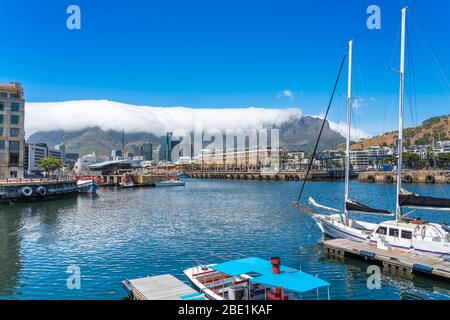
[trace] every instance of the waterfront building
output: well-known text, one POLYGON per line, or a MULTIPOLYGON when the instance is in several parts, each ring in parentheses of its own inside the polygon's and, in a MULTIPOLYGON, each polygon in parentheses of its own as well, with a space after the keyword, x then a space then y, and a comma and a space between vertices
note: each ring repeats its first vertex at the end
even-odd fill
POLYGON ((90 171, 89 166, 95 164, 100 163, 102 160, 94 153, 90 154, 88 154, 83 156, 77 160, 77 161, 74 165, 74 172, 77 174, 82 174, 87 173, 90 171))
POLYGON ((367 150, 351 150, 350 153, 350 163, 354 170, 359 171, 365 170, 369 167, 371 163, 370 162, 369 151, 367 150))
POLYGON ((20 83, 14 82, 4 83, 0 81, 0 179, 11 178, 22 178, 24 175, 24 103, 23 89, 20 83))
POLYGON ((44 171, 40 166, 40 160, 46 157, 51 157, 62 161, 62 153, 61 151, 49 148, 47 144, 43 143, 39 143, 33 144, 29 143, 25 144, 24 157, 24 166, 26 173, 30 175, 32 174, 36 174, 40 173, 44 171))
POLYGON ((300 163, 305 157, 306 156, 306 152, 301 150, 299 151, 292 151, 287 153, 287 155, 288 159, 289 159, 296 163, 300 163))
POLYGON ((385 146, 369 146, 367 150, 370 157, 379 158, 380 158, 393 155, 393 150, 385 146))
POLYGON ((47 145, 42 143, 38 143, 36 144, 26 144, 24 154, 24 166, 27 174, 35 174, 40 173, 44 170, 40 166, 40 160, 47 156, 47 145))
POLYGON ((280 164, 283 160, 283 150, 279 149, 272 149, 268 147, 259 149, 255 148, 244 150, 228 151, 224 152, 219 150, 202 149, 202 150, 195 159, 196 164, 200 166, 203 170, 234 171, 257 171, 268 168, 277 163, 280 164))

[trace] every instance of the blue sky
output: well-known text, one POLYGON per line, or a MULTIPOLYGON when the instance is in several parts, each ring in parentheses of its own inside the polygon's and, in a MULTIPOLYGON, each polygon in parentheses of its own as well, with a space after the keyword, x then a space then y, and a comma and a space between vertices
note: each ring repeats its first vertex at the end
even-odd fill
MULTIPOLYGON (((191 1, 170 0, 160 1, 48 0, 34 1, 18 0, 12 1, 0 0, 0 29, 2 33, 2 49, 0 53, 0 81, 18 80, 25 86, 27 102, 42 102, 78 99, 106 99, 140 105, 206 107, 245 107, 250 106, 284 108, 300 107, 306 114, 318 115, 324 111, 348 39, 355 37, 355 78, 354 94, 360 102, 353 115, 357 126, 371 134, 396 129, 398 77, 389 67, 398 68, 400 10, 406 2, 411 8, 409 16, 413 16, 431 46, 440 67, 448 73, 450 69, 450 2, 446 0, 420 1, 373 1, 358 0, 336 1, 329 0, 315 1, 274 0, 270 1, 243 0, 191 1), (369 31, 366 27, 366 7, 374 3, 381 7, 382 29, 369 31), (77 4, 81 9, 81 30, 69 31, 66 27, 66 8, 71 4, 77 4), (283 96, 282 90, 291 90, 293 98, 283 96)), ((439 76, 412 23, 410 23, 408 65, 414 73, 416 105, 410 113, 411 100, 407 99, 407 125, 431 116, 450 113, 450 88, 439 76)), ((344 121, 346 73, 344 73, 330 118, 335 121, 344 121)))

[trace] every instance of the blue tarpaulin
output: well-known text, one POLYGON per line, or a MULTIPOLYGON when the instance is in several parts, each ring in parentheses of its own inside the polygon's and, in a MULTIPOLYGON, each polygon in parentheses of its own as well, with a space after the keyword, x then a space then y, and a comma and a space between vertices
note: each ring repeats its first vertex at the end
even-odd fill
MULTIPOLYGON (((254 257, 250 257, 237 260, 233 260, 222 263, 217 264, 210 267, 212 269, 223 273, 232 276, 238 276, 243 274, 254 273, 261 275, 268 275, 272 274, 272 266, 271 262, 260 258, 254 257)), ((291 268, 284 266, 280 267, 281 272, 290 271, 296 271, 296 269, 291 268)))
POLYGON ((330 285, 329 283, 321 279, 301 271, 297 271, 295 272, 288 272, 277 274, 269 274, 253 278, 250 282, 266 285, 268 286, 281 288, 284 290, 294 291, 303 293, 314 289, 330 285))

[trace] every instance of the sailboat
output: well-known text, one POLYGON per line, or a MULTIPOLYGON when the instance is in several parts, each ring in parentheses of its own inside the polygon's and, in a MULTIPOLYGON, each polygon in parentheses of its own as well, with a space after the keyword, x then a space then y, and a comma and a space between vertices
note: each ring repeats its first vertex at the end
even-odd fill
POLYGON ((312 217, 324 235, 334 238, 343 238, 356 241, 376 243, 377 247, 384 249, 393 249, 446 258, 450 258, 450 230, 448 225, 428 222, 418 219, 409 219, 403 212, 403 208, 437 210, 443 210, 450 211, 450 199, 423 196, 409 192, 402 187, 402 164, 403 134, 405 55, 406 19, 407 7, 402 9, 400 68, 399 127, 396 202, 395 214, 383 209, 373 208, 349 198, 350 141, 350 122, 352 83, 352 55, 353 41, 349 41, 348 50, 348 81, 347 104, 347 121, 345 167, 345 180, 344 211, 319 204, 313 198, 309 198, 307 206, 303 206, 299 203, 301 192, 298 200, 293 206, 305 212, 312 217), (373 223, 348 218, 351 211, 369 214, 376 214, 388 216, 394 216, 394 220, 390 220, 379 223, 373 223), (317 213, 312 207, 330 212, 330 214, 317 213))

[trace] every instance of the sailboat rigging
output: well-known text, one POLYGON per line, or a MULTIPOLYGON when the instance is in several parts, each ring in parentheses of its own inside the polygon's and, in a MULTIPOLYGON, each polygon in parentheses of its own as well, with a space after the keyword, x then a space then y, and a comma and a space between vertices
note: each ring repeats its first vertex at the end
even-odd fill
MULTIPOLYGON (((398 155, 397 174, 396 202, 395 219, 382 222, 377 224, 349 218, 349 211, 355 211, 365 213, 374 213, 382 215, 393 215, 388 210, 372 208, 349 197, 350 143, 350 122, 351 116, 353 39, 348 44, 348 79, 347 102, 347 120, 345 168, 344 210, 340 210, 319 204, 313 198, 309 198, 308 205, 319 209, 334 212, 333 214, 326 214, 318 213, 309 207, 300 204, 300 198, 304 189, 306 178, 303 184, 298 200, 293 206, 305 212, 313 218, 323 234, 335 238, 344 238, 357 241, 372 242, 381 248, 394 248, 409 251, 413 251, 420 254, 446 257, 450 257, 450 229, 445 225, 419 220, 408 219, 403 215, 402 207, 406 207, 439 210, 450 210, 450 199, 446 199, 422 196, 407 192, 402 187, 403 118, 404 106, 404 97, 406 30, 406 19, 407 7, 401 10, 402 14, 401 27, 400 73, 399 115, 399 133, 397 151, 398 155)), ((320 134, 314 150, 316 151, 320 138, 320 134)), ((314 158, 313 153, 310 165, 314 158)))

